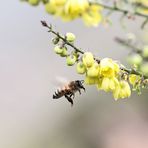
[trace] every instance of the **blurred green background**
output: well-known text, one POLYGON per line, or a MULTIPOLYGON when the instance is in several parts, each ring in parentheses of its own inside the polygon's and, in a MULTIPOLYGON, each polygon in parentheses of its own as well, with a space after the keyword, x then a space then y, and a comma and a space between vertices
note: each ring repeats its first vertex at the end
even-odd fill
POLYGON ((131 98, 117 101, 114 101, 112 95, 98 90, 94 87, 86 87, 87 91, 80 96, 77 94, 72 108, 66 99, 62 98, 58 100, 53 100, 52 95, 56 88, 54 81, 58 76, 65 77, 70 80, 80 79, 80 76, 76 74, 75 67, 67 67, 64 59, 58 57, 52 50, 51 36, 46 29, 41 26, 40 21, 45 19, 48 23, 52 23, 55 28, 62 33, 73 32, 77 37, 76 45, 86 50, 89 50, 99 57, 110 57, 126 64, 126 58, 129 51, 117 44, 114 40, 115 36, 125 37, 127 33, 131 32, 136 34, 138 39, 147 43, 147 33, 148 29, 141 31, 140 26, 142 19, 137 17, 136 21, 125 20, 126 29, 122 28, 119 21, 120 16, 117 12, 111 16, 114 25, 107 27, 102 26, 95 28, 87 28, 79 19, 72 22, 66 23, 45 13, 43 6, 33 7, 19 0, 7 1, 2 0, 0 6, 0 80, 0 148, 79 148, 132 148, 148 148, 148 115, 148 105, 147 90, 143 90, 142 95, 139 96, 134 92, 131 98))

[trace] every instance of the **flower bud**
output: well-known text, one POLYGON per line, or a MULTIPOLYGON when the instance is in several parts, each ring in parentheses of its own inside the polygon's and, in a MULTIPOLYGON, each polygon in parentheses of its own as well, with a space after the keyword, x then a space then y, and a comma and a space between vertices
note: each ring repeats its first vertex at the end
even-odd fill
POLYGON ((35 6, 39 4, 39 0, 28 0, 29 4, 30 4, 35 6))
POLYGON ((86 68, 82 62, 79 62, 76 67, 77 73, 80 74, 84 74, 86 72, 86 68))
POLYGON ((142 52, 143 57, 148 58, 148 46, 145 46, 142 52))
POLYGON ((66 58, 66 62, 68 66, 70 66, 74 65, 77 59, 76 56, 70 55, 72 56, 67 56, 66 58))
POLYGON ((58 46, 55 46, 54 50, 56 54, 62 54, 63 50, 64 49, 58 46))
POLYGON ((89 68, 90 67, 94 64, 95 61, 93 56, 91 52, 85 52, 82 59, 84 65, 89 68))
POLYGON ((67 33, 66 36, 66 40, 69 42, 74 42, 75 38, 76 38, 74 34, 72 33, 67 33))
POLYGON ((147 62, 143 64, 142 64, 140 68, 141 72, 145 75, 148 75, 148 62, 147 62))
POLYGON ((63 47, 63 50, 61 54, 59 55, 62 57, 66 57, 68 55, 67 48, 65 47, 63 47))
POLYGON ((75 52, 72 52, 72 55, 76 56, 78 58, 80 56, 78 52, 77 51, 73 51, 75 52))
POLYGON ((56 37, 52 39, 52 43, 55 45, 59 42, 59 38, 57 37, 56 37))
POLYGON ((92 67, 88 68, 87 73, 88 76, 91 77, 98 77, 99 75, 99 64, 95 62, 92 67))
POLYGON ((132 65, 140 65, 142 62, 142 57, 138 54, 134 54, 130 56, 127 58, 128 63, 132 65))

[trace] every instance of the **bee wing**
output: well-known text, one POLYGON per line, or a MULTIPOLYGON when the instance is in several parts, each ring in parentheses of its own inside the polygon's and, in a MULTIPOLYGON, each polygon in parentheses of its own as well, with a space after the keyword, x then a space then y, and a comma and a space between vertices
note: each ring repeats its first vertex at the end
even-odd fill
POLYGON ((56 86, 61 87, 68 83, 70 81, 66 78, 61 76, 55 76, 55 79, 51 82, 56 86))

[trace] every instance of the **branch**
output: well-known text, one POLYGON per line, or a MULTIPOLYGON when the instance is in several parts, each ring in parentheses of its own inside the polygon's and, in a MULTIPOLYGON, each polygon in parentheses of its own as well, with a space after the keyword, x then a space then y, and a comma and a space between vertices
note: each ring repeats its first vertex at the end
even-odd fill
POLYGON ((74 51, 80 52, 78 53, 84 54, 84 51, 81 50, 75 46, 74 45, 74 44, 69 43, 64 37, 57 32, 52 29, 52 25, 49 26, 45 21, 41 21, 42 25, 50 30, 47 32, 51 32, 52 33, 62 40, 68 45, 74 49, 76 50, 74 51))
POLYGON ((125 40, 121 38, 117 37, 115 39, 116 42, 129 48, 133 51, 131 52, 135 52, 141 54, 142 50, 141 52, 141 49, 136 47, 125 40))
MULTIPOLYGON (((117 11, 122 13, 126 15, 126 14, 131 13, 130 11, 122 9, 117 7, 116 4, 114 6, 110 6, 97 2, 89 2, 90 4, 94 4, 104 7, 106 9, 113 11, 117 11)), ((134 12, 134 16, 135 15, 145 18, 148 18, 148 15, 143 14, 138 12, 134 12)))
MULTIPOLYGON (((50 32, 58 37, 68 45, 74 49, 76 51, 81 54, 84 54, 84 51, 80 50, 80 48, 77 48, 74 44, 67 42, 67 40, 61 35, 57 32, 53 30, 52 25, 49 26, 45 21, 41 21, 42 25, 50 30, 47 32, 50 32)), ((128 69, 124 67, 120 67, 120 69, 128 73, 129 74, 133 74, 138 75, 143 78, 146 79, 148 79, 148 76, 146 76, 140 73, 140 72, 133 69, 128 69)), ((98 60, 96 57, 95 60, 99 61, 101 60, 98 60)))

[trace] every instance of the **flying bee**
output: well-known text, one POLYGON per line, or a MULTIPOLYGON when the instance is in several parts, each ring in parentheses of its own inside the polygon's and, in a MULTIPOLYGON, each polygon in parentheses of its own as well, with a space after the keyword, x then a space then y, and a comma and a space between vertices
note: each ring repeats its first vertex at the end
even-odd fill
POLYGON ((82 88, 85 92, 85 89, 83 85, 84 81, 85 80, 74 80, 76 81, 71 81, 65 85, 60 89, 57 90, 53 95, 53 99, 58 99, 64 96, 71 104, 72 106, 73 104, 73 100, 75 97, 75 93, 78 92, 80 93, 78 94, 81 94, 81 90, 82 88))

